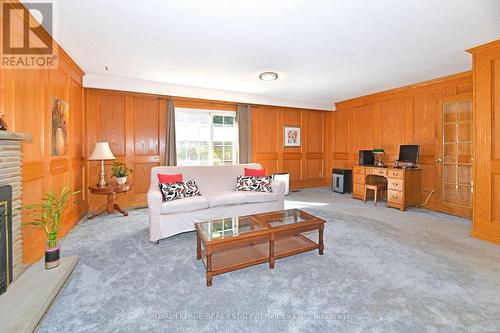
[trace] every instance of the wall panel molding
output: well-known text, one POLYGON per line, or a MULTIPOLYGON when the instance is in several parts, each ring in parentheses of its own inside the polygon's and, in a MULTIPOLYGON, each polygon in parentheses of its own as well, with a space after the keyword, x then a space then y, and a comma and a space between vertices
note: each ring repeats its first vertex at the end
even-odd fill
MULTIPOLYGON (((43 39, 54 43, 58 58, 58 68, 52 69, 34 69, 26 70, 0 69, 0 76, 2 80, 0 95, 0 110, 4 111, 9 130, 29 133, 34 137, 31 142, 23 144, 23 205, 38 203, 46 192, 53 190, 57 193, 66 185, 75 190, 83 191, 75 199, 68 202, 65 209, 60 227, 59 237, 63 237, 86 212, 85 190, 83 186, 82 160, 84 136, 84 115, 82 77, 84 73, 65 51, 54 42, 49 34, 43 31, 43 39), (51 156, 51 118, 50 101, 52 96, 57 96, 69 104, 68 151, 66 157, 51 156)), ((40 259, 44 252, 46 241, 46 236, 41 230, 25 225, 22 229, 23 261, 27 265, 40 259)), ((31 219, 25 212, 23 216, 24 221, 31 219)))
POLYGON ((472 236, 500 244, 500 137, 499 133, 500 125, 500 39, 493 42, 468 50, 472 54, 473 60, 474 92, 473 108, 474 116, 474 137, 475 143, 473 172, 474 184, 473 207, 473 221, 472 236))
MULTIPOLYGON (((449 212, 446 207, 440 204, 438 198, 440 186, 437 176, 438 168, 435 161, 440 156, 439 125, 441 108, 440 103, 444 98, 472 92, 472 72, 465 72, 454 75, 432 80, 340 102, 336 104, 337 108, 330 120, 333 133, 326 134, 326 140, 333 140, 331 156, 332 160, 326 160, 328 164, 327 168, 349 168, 358 163, 358 150, 363 149, 383 148, 385 152, 383 159, 385 164, 392 165, 399 154, 399 144, 420 144, 420 166, 423 170, 422 189, 422 203, 433 190, 427 207, 432 209, 449 212)), ((452 213, 467 217, 471 216, 471 211, 460 211, 456 208, 452 213)), ((325 176, 325 180, 329 183, 332 177, 328 172, 325 176)))

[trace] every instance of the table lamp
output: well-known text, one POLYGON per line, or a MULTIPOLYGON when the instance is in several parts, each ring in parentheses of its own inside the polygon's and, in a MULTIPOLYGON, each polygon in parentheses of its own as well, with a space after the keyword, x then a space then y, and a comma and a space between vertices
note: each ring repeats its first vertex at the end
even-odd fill
POLYGON ((379 167, 383 167, 385 166, 381 159, 381 156, 385 153, 384 150, 385 149, 379 148, 377 149, 373 149, 372 153, 373 153, 376 158, 375 166, 379 167))
POLYGON ((101 165, 100 178, 97 186, 102 187, 106 187, 107 185, 105 178, 104 160, 114 160, 115 158, 109 146, 108 142, 97 142, 95 146, 94 150, 88 160, 101 160, 101 165))

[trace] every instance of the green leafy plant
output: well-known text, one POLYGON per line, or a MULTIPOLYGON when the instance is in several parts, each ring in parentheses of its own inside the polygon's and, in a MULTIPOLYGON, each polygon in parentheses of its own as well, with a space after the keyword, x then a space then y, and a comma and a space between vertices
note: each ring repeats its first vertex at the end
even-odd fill
POLYGON ((29 222, 23 223, 26 225, 30 225, 44 230, 47 237, 47 244, 49 248, 54 248, 57 244, 57 235, 63 211, 63 207, 69 198, 79 193, 81 191, 72 191, 66 186, 64 186, 59 195, 55 194, 54 190, 50 190, 45 196, 39 204, 32 204, 22 208, 28 211, 32 214, 38 215, 39 217, 29 222))
POLYGON ((124 163, 116 161, 112 163, 112 175, 117 178, 126 177, 130 174, 133 173, 133 170, 126 167, 124 163))

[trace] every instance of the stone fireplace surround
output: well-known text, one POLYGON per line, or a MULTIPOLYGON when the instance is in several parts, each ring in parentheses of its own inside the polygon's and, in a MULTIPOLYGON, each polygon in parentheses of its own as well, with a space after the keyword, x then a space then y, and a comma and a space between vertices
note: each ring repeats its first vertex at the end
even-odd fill
POLYGON ((12 251, 13 281, 19 278, 23 271, 22 256, 23 256, 22 249, 21 207, 22 205, 22 145, 23 141, 31 141, 33 137, 29 134, 6 131, 0 131, 0 186, 8 185, 12 186, 12 251))
POLYGON ((22 217, 21 213, 22 201, 22 142, 31 141, 32 136, 28 134, 0 130, 0 187, 9 184, 12 188, 12 238, 12 260, 13 266, 12 271, 13 279, 4 293, 0 294, 0 333, 30 333, 35 331, 39 322, 71 274, 78 262, 78 256, 62 257, 60 267, 45 271, 43 259, 28 267, 24 266, 22 262, 22 217))

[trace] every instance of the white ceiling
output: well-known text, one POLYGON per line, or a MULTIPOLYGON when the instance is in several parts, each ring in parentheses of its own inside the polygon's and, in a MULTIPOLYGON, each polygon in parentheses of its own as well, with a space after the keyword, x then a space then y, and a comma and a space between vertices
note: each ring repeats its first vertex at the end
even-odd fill
POLYGON ((337 0, 213 0, 144 1, 134 0, 56 0, 57 25, 55 31, 55 38, 87 74, 85 84, 89 86, 170 94, 177 92, 187 96, 327 109, 332 109, 333 102, 471 69, 471 57, 465 49, 500 38, 500 0, 380 0, 376 1, 358 0, 347 1, 337 0), (268 70, 276 71, 281 78, 273 82, 261 82, 257 74, 268 70))

